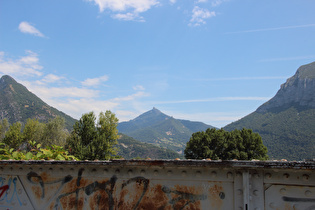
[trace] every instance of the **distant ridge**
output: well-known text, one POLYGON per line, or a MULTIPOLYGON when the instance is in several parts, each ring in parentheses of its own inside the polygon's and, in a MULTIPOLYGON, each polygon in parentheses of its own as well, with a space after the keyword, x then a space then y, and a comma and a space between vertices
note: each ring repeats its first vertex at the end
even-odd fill
POLYGON ((72 130, 72 127, 76 120, 62 112, 50 106, 44 102, 34 94, 29 91, 26 87, 18 83, 11 77, 7 75, 3 75, 0 80, 0 120, 7 118, 10 123, 14 123, 19 121, 25 123, 28 118, 37 119, 42 122, 46 122, 50 119, 52 119, 58 116, 65 118, 66 127, 68 130, 72 130))
MULTIPOLYGON (((45 122, 58 116, 65 118, 66 124, 66 128, 71 131, 76 120, 69 116, 48 105, 25 87, 17 82, 12 77, 5 75, 0 78, 0 120, 6 118, 11 124, 19 121, 25 124, 28 118, 37 119, 42 122, 45 122)), ((118 144, 117 146, 119 150, 118 154, 126 159, 135 158, 169 159, 182 158, 183 156, 172 150, 162 148, 149 144, 141 142, 123 134, 119 134, 118 144)), ((149 117, 143 116, 142 120, 138 121, 137 126, 143 126, 152 123, 151 118, 149 117)), ((149 116, 157 115, 161 115, 158 110, 154 110, 153 113, 149 113, 149 116)))
POLYGON ((118 145, 117 143, 118 150, 118 154, 126 159, 130 159, 139 158, 144 159, 148 158, 155 159, 168 159, 183 158, 183 155, 180 155, 174 151, 169 149, 163 148, 150 144, 141 142, 123 134, 119 134, 118 145))
POLYGON ((193 132, 206 130, 207 128, 211 128, 214 126, 207 125, 201 122, 195 122, 187 120, 179 120, 169 116, 161 112, 161 111, 154 107, 153 109, 146 112, 142 114, 134 119, 127 122, 123 122, 118 124, 118 130, 122 133, 132 137, 137 140, 159 146, 165 148, 171 149, 181 154, 183 151, 193 132))
POLYGON ((267 102, 260 106, 256 111, 241 119, 224 127, 227 130, 240 129, 244 127, 259 133, 262 137, 264 143, 268 149, 269 157, 276 159, 301 160, 306 159, 311 159, 315 158, 315 62, 302 66, 297 70, 296 74, 287 80, 281 87, 275 96, 267 102))

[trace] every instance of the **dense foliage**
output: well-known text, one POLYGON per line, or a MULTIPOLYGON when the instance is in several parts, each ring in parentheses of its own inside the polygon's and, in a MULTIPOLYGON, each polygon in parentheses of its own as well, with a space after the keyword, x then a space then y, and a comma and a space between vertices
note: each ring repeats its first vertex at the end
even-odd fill
POLYGON ((51 119, 47 124, 41 123, 37 120, 33 119, 28 119, 25 125, 19 122, 14 123, 10 125, 7 119, 0 120, 0 160, 4 159, 9 160, 9 159, 18 160, 73 160, 77 159, 74 156, 68 155, 68 153, 63 147, 69 134, 65 128, 64 118, 59 117, 54 118, 56 119, 51 119))
POLYGON ((48 160, 52 159, 63 160, 71 160, 77 158, 83 160, 87 159, 92 160, 98 159, 100 160, 112 158, 116 153, 116 148, 113 147, 117 142, 118 135, 117 126, 118 120, 113 113, 107 110, 104 114, 102 111, 99 115, 97 124, 95 124, 96 118, 93 112, 83 115, 79 121, 74 124, 73 131, 70 135, 65 128, 65 121, 62 117, 57 117, 45 124, 33 119, 28 119, 24 127, 19 121, 10 125, 6 119, 0 121, 0 143, 1 141, 0 159, 48 160), (69 150, 70 156, 64 148, 64 146, 69 150))
POLYGON ((52 145, 53 146, 48 146, 45 148, 41 148, 41 144, 37 144, 35 147, 36 142, 35 141, 31 143, 31 147, 29 151, 23 150, 24 151, 18 150, 14 150, 14 148, 11 148, 3 143, 0 143, 0 160, 77 160, 74 156, 70 155, 68 155, 68 152, 64 150, 64 148, 60 146, 52 145))
POLYGON ((314 147, 315 143, 315 109, 306 108, 295 106, 285 109, 273 110, 263 113, 255 112, 236 122, 223 128, 227 130, 239 129, 243 127, 250 128, 255 132, 259 133, 268 149, 268 154, 270 158, 275 159, 301 160, 308 159, 313 159, 315 156, 315 151, 314 147))
POLYGON ((28 119, 25 125, 19 122, 14 123, 10 125, 6 119, 0 121, 0 142, 4 143, 11 148, 15 149, 19 149, 27 144, 34 141, 40 144, 44 147, 52 145, 64 146, 69 135, 68 131, 65 128, 65 123, 64 119, 59 116, 50 120, 46 123, 41 123, 37 120, 33 119, 28 119))
POLYGON ((224 160, 230 160, 234 159, 243 160, 250 160, 254 159, 265 160, 268 158, 267 153, 267 148, 263 144, 261 137, 257 133, 253 133, 252 130, 248 129, 236 130, 229 132, 222 129, 218 130, 214 128, 210 129, 210 128, 205 131, 193 133, 193 134, 190 140, 187 144, 186 148, 184 152, 187 159, 204 159, 209 158, 215 160, 221 159, 224 160))
POLYGON ((116 150, 114 145, 117 144, 118 132, 117 128, 118 120, 113 113, 107 110, 104 114, 102 111, 99 115, 97 123, 96 122, 96 118, 93 112, 82 115, 79 121, 74 124, 72 133, 71 134, 67 141, 67 146, 66 146, 70 153, 82 160, 93 160, 97 159, 99 160, 110 159, 116 155, 116 150))

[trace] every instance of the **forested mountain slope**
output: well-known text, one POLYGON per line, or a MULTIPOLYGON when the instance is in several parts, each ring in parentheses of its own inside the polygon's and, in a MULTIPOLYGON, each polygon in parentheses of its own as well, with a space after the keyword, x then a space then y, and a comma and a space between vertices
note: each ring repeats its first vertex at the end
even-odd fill
POLYGON ((62 112, 50 106, 43 101, 34 94, 29 91, 26 87, 21 84, 17 83, 13 78, 7 75, 3 75, 0 80, 0 120, 7 118, 10 123, 14 123, 19 121, 25 123, 28 118, 37 119, 42 122, 46 122, 50 119, 60 116, 64 118, 65 120, 66 127, 68 130, 72 130, 72 127, 76 120, 62 112))
POLYGON ((301 66, 297 71, 295 75, 288 79, 286 83, 282 84, 280 89, 273 98, 259 107, 256 111, 241 119, 224 127, 224 129, 229 130, 240 129, 244 127, 259 133, 262 137, 264 144, 268 147, 269 158, 295 160, 312 159, 315 157, 315 62, 301 66))
POLYGON ((163 148, 150 144, 141 142, 136 140, 131 137, 127 136, 123 134, 119 134, 120 138, 119 136, 117 147, 119 148, 118 154, 126 159, 130 159, 139 158, 144 159, 148 158, 155 159, 168 159, 183 158, 183 155, 180 155, 174 151, 169 149, 163 148))
POLYGON ((163 113, 154 107, 153 109, 149 111, 144 113, 136 118, 127 122, 119 123, 118 128, 119 132, 123 133, 134 138, 143 142, 149 143, 176 151, 181 154, 190 138, 193 132, 201 131, 214 127, 200 122, 196 122, 185 120, 179 120, 169 116, 163 113))

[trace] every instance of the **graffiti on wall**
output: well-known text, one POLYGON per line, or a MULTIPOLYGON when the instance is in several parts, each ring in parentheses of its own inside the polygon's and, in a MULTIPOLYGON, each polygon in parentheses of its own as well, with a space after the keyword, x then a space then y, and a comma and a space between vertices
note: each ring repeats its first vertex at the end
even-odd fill
MULTIPOLYGON (((25 179, 28 184, 28 194, 33 194, 36 200, 37 208, 64 209, 141 209, 200 209, 200 201, 207 200, 207 194, 203 193, 203 188, 194 186, 183 186, 178 184, 172 185, 168 185, 151 182, 153 181, 142 176, 137 176, 127 179, 119 179, 116 175, 103 179, 91 178, 83 177, 84 169, 80 169, 76 176, 68 175, 61 178, 55 178, 44 172, 40 174, 32 171, 28 173, 25 179)), ((219 196, 221 192, 216 192, 218 198, 222 200, 219 196)))
POLYGON ((13 203, 17 203, 17 205, 22 206, 22 202, 20 198, 19 194, 21 194, 21 190, 19 189, 20 190, 19 192, 17 187, 18 179, 19 178, 15 177, 9 176, 7 177, 0 177, 0 206, 3 206, 3 204, 13 203))

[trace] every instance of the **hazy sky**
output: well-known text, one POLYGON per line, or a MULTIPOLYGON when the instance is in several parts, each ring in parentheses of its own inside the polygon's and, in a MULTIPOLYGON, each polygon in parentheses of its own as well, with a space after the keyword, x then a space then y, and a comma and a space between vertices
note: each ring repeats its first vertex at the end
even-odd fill
POLYGON ((10 75, 47 103, 77 119, 83 114, 93 110, 97 113, 111 109, 121 121, 129 120, 154 107, 175 118, 199 121, 218 127, 224 126, 249 114, 275 95, 281 84, 294 74, 298 67, 315 60, 315 0, 129 0, 0 0, 0 75, 10 75))

